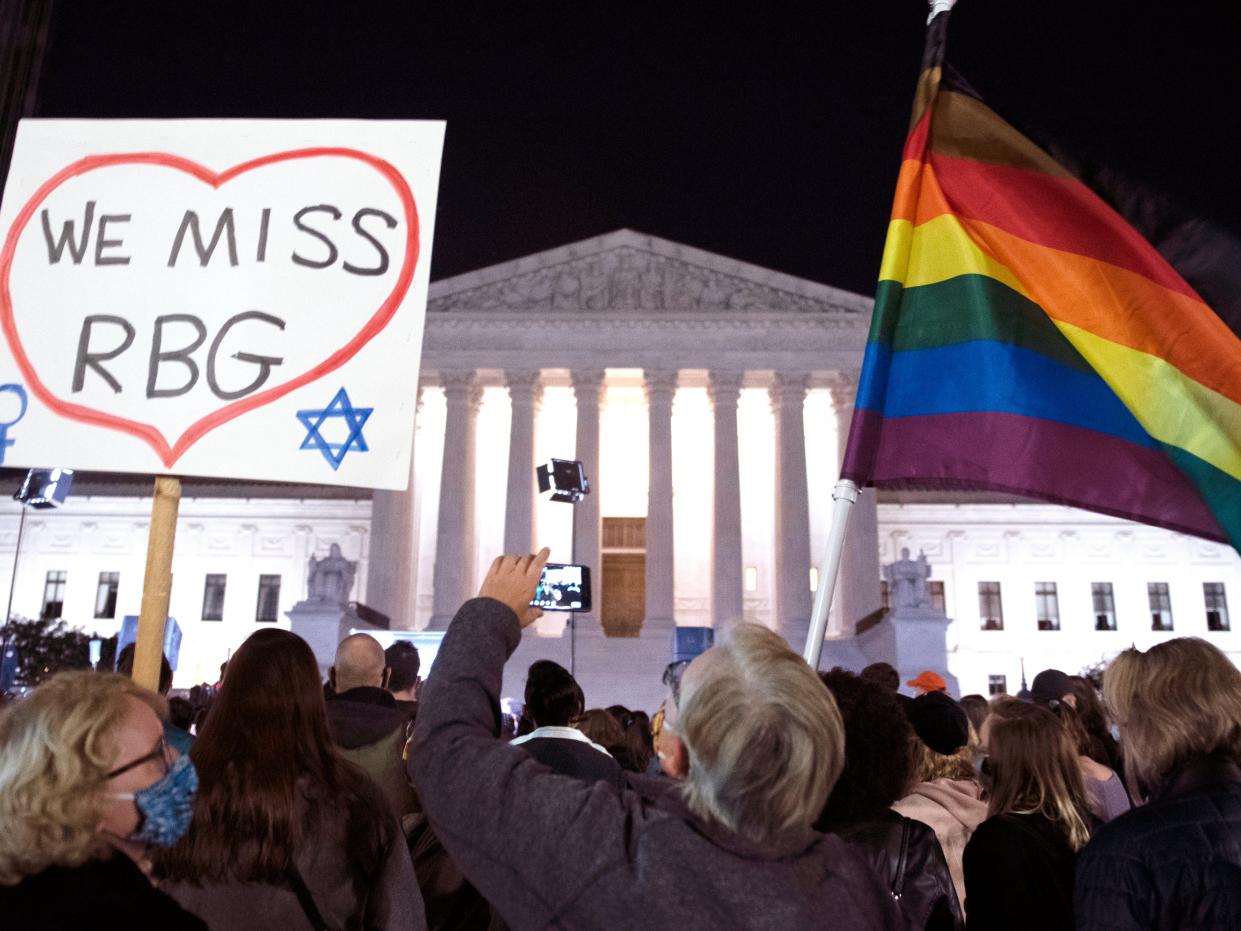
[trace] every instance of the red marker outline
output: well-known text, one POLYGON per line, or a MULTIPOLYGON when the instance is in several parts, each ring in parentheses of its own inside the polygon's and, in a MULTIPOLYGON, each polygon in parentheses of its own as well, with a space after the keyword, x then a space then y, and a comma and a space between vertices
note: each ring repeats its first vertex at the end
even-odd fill
POLYGON ((42 184, 18 214, 6 238, 0 257, 0 328, 29 387, 44 404, 61 415, 81 422, 127 433, 145 441, 154 449, 166 468, 171 468, 196 442, 213 429, 245 413, 272 402, 344 365, 390 322, 410 286, 420 252, 420 232, 416 205, 408 184, 396 168, 380 158, 358 150, 336 147, 316 147, 275 153, 247 161, 217 173, 193 161, 167 153, 156 152, 91 155, 69 165, 42 184), (339 157, 355 159, 375 169, 391 184, 402 204, 408 231, 403 264, 393 289, 371 317, 348 343, 302 374, 282 384, 231 403, 195 421, 171 447, 157 427, 58 399, 42 382, 25 351, 15 325, 10 287, 10 274, 17 244, 29 221, 46 198, 66 180, 103 167, 133 164, 150 164, 182 171, 217 189, 243 173, 280 162, 317 157, 339 157))

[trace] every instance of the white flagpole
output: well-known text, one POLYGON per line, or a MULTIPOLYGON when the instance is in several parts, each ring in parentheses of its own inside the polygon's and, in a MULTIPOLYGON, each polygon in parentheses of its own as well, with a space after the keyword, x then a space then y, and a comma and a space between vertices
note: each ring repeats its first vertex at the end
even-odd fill
POLYGON ((847 522, 851 506, 856 503, 860 492, 857 484, 851 480, 842 479, 834 486, 832 520, 819 573, 819 582, 813 607, 804 656, 811 667, 817 670, 826 633, 827 615, 835 589, 840 566, 847 522))

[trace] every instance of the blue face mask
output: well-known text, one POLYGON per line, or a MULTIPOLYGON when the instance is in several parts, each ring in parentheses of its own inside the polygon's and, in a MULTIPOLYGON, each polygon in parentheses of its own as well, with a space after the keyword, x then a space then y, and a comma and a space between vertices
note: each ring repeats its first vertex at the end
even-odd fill
POLYGON ((112 793, 113 798, 133 800, 141 817, 138 828, 126 838, 135 842, 161 847, 170 847, 177 843, 189 829, 192 816, 194 798, 199 784, 197 772, 188 756, 180 756, 161 779, 149 786, 134 793, 112 793))

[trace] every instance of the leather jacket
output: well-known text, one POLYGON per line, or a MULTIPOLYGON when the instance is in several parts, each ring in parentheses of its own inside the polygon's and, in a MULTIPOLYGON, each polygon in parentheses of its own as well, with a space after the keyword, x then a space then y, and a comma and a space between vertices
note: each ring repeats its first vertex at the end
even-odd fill
POLYGON ((931 931, 963 931, 965 923, 953 882, 940 844, 933 830, 926 825, 888 810, 881 818, 836 828, 835 832, 861 854, 869 862, 888 889, 905 919, 907 928, 931 931))

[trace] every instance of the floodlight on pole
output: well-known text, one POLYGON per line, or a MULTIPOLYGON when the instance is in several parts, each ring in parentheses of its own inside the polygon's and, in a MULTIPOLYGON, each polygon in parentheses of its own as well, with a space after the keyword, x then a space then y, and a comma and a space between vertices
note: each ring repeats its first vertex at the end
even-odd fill
MULTIPOLYGON (((18 564, 27 508, 46 509, 59 507, 66 501, 72 486, 74 471, 70 469, 55 468, 51 469, 30 469, 13 498, 21 503, 18 532, 15 547, 8 599, 2 625, 3 636, 0 640, 0 679, 7 678, 7 671, 14 671, 16 661, 11 655, 9 640, 9 630, 18 564)), ((0 686, 6 686, 11 683, 0 682, 0 686)))
POLYGON ((535 469, 540 493, 551 492, 550 500, 574 504, 580 501, 590 490, 582 461, 553 459, 547 463, 540 465, 535 469))

